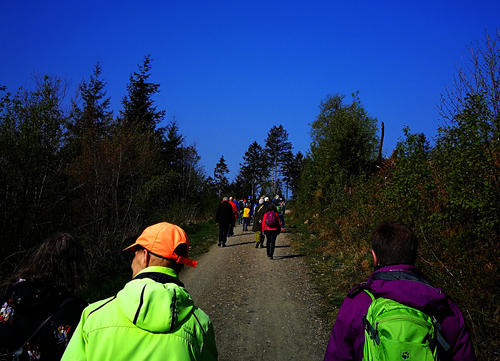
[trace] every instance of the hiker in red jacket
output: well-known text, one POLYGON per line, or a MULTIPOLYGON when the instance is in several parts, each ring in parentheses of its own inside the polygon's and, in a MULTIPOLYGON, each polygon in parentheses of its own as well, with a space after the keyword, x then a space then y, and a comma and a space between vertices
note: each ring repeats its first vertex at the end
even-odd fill
POLYGON ((275 205, 271 203, 266 209, 266 213, 264 215, 262 223, 262 232, 266 235, 267 256, 272 260, 274 255, 275 245, 276 239, 280 232, 282 227, 280 219, 275 205))

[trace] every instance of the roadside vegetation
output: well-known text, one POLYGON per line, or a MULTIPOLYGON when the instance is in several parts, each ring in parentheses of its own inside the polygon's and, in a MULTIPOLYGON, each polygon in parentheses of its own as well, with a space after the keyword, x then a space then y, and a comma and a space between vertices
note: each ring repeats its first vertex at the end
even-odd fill
POLYGON ((479 360, 498 359, 500 346, 500 279, 497 274, 500 266, 500 87, 500 34, 497 30, 494 37, 489 36, 468 48, 468 61, 463 68, 457 67, 456 81, 442 97, 439 111, 443 122, 432 145, 424 133, 413 133, 407 126, 391 157, 382 157, 380 152, 384 131, 378 138, 374 125, 376 120, 368 116, 355 93, 352 103, 345 103, 343 95, 330 96, 322 102, 320 115, 313 124, 311 150, 305 159, 298 196, 293 209, 294 222, 301 236, 296 238, 301 250, 309 256, 318 280, 318 287, 329 303, 324 315, 334 318, 348 290, 365 280, 373 268, 370 252, 370 232, 382 220, 400 220, 411 226, 420 239, 420 253, 417 264, 437 287, 444 289, 457 303, 467 320, 479 360))
MULTIPOLYGON (((130 252, 120 252, 114 258, 114 264, 106 262, 99 265, 91 272, 85 293, 81 295, 83 299, 92 302, 106 298, 114 295, 123 288, 123 285, 130 281, 132 273, 131 268, 131 264, 134 253, 130 252)), ((189 239, 190 245, 189 254, 189 258, 196 260, 200 256, 207 252, 211 246, 218 242, 218 228, 212 220, 201 222, 183 225, 183 227, 189 239)), ((130 244, 136 241, 131 239, 130 244)))

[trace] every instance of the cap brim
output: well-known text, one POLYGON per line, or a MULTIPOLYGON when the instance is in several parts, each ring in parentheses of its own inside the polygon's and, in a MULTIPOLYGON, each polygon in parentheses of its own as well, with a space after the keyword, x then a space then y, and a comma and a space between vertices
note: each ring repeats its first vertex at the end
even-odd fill
POLYGON ((135 248, 140 245, 137 243, 135 243, 126 248, 122 250, 122 252, 127 251, 135 251, 135 248))

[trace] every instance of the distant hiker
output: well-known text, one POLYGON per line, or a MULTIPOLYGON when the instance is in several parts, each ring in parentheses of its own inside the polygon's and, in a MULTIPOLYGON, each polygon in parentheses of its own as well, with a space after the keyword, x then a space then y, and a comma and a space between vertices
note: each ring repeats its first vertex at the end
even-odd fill
POLYGON ((244 209, 243 212, 243 231, 248 231, 248 227, 250 218, 251 206, 250 202, 247 202, 247 204, 244 209))
POLYGON ((406 225, 398 221, 380 222, 372 232, 371 241, 375 270, 367 281, 349 292, 339 311, 326 352, 324 360, 369 360, 376 359, 420 360, 429 359, 418 352, 427 353, 427 357, 434 359, 433 350, 437 351, 440 360, 476 360, 475 354, 467 326, 463 315, 451 298, 442 291, 431 286, 425 277, 415 266, 417 255, 418 241, 412 230, 406 225), (425 335, 424 340, 414 339, 417 330, 425 335), (402 336, 413 337, 408 340, 401 340, 402 336), (386 355, 383 357, 378 355, 378 351, 386 355), (416 319, 409 323, 408 319, 416 319), (434 327, 435 333, 430 332, 434 327))
POLYGON ((277 207, 279 216, 281 223, 281 231, 285 231, 284 227, 285 225, 284 214, 285 216, 285 203, 282 198, 281 200, 280 198, 279 206, 277 207))
POLYGON ((39 248, 19 271, 15 277, 15 281, 8 286, 6 293, 0 300, 0 360, 60 360, 80 320, 81 314, 88 303, 75 297, 74 292, 83 288, 85 281, 85 255, 83 245, 67 233, 58 233, 46 239, 39 248))
POLYGON ((262 232, 265 234, 266 240, 267 256, 272 260, 274 255, 276 238, 279 234, 281 230, 281 222, 275 205, 271 203, 266 209, 262 222, 262 232))
POLYGON ((218 247, 226 247, 226 245, 229 229, 231 226, 234 227, 235 220, 233 207, 229 201, 228 202, 228 197, 224 197, 222 202, 218 206, 215 217, 215 222, 219 227, 219 234, 218 247))
POLYGON ((90 361, 119 360, 217 360, 217 351, 212 323, 207 315, 197 307, 177 276, 185 264, 195 268, 196 262, 188 259, 189 241, 184 231, 177 226, 164 222, 146 228, 136 242, 123 250, 134 252, 135 256, 132 262, 133 279, 115 296, 92 304, 84 310, 81 320, 63 357, 62 361, 86 360, 90 361))
MULTIPOLYGON (((229 197, 229 203, 232 207, 233 211, 233 216, 236 221, 238 214, 238 210, 236 205, 233 200, 233 197, 229 197)), ((230 224, 227 236, 229 237, 234 235, 234 232, 235 222, 234 222, 230 224)))
POLYGON ((263 248, 264 236, 263 232, 262 231, 262 220, 265 212, 264 199, 260 198, 258 203, 255 208, 254 215, 254 222, 252 227, 252 231, 255 232, 256 238, 256 244, 255 248, 259 248, 257 247, 263 248))
POLYGON ((242 199, 241 198, 238 202, 238 208, 239 206, 238 215, 238 223, 241 224, 243 223, 243 214, 245 206, 244 200, 242 199))
POLYGON ((270 201, 269 197, 265 196, 267 197, 264 197, 264 204, 267 210, 268 205, 269 207, 270 201))

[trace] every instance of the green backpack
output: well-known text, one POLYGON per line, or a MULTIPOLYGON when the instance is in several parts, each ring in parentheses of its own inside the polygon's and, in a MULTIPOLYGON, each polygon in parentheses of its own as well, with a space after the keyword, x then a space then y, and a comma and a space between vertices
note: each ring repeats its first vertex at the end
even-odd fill
POLYGON ((375 298, 367 289, 363 290, 371 297, 372 302, 368 309, 367 314, 362 317, 365 328, 364 360, 393 360, 410 361, 439 360, 437 346, 438 341, 446 351, 449 347, 441 334, 441 327, 435 319, 418 310, 387 298, 375 298))

